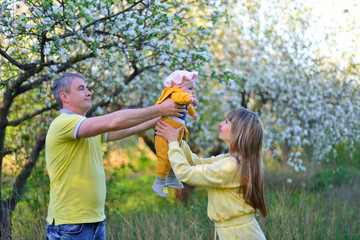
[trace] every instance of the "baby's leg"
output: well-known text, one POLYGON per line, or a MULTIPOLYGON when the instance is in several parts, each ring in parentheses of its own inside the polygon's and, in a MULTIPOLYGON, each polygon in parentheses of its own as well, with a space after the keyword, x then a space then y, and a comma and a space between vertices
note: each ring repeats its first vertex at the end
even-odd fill
POLYGON ((164 138, 157 135, 155 137, 155 145, 157 160, 157 166, 156 175, 160 177, 165 178, 170 169, 170 163, 168 159, 168 149, 169 151, 168 143, 164 138))
POLYGON ((168 145, 167 141, 163 138, 157 135, 155 137, 155 147, 157 158, 157 167, 155 179, 152 189, 161 197, 168 197, 169 195, 168 190, 165 184, 166 184, 166 176, 170 169, 170 164, 168 160, 168 154, 167 156, 168 149, 168 145))

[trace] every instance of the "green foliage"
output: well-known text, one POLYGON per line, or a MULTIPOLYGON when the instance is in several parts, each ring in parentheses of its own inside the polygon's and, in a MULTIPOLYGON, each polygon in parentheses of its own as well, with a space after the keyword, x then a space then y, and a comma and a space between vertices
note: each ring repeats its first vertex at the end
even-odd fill
MULTIPOLYGON (((154 97, 160 92, 154 92, 162 88, 161 79, 174 69, 197 69, 203 67, 211 58, 206 49, 207 40, 212 30, 205 19, 204 26, 191 21, 187 21, 184 17, 189 11, 187 7, 177 2, 118 0, 114 1, 104 0, 96 1, 82 0, 66 1, 48 0, 44 1, 29 0, 25 1, 0 1, 0 92, 2 93, 0 101, 0 162, 3 163, 4 158, 13 160, 11 173, 3 174, 4 168, 0 163, 0 201, 7 201, 11 198, 12 184, 17 175, 21 173, 32 152, 38 135, 46 132, 50 123, 58 114, 50 88, 55 79, 68 72, 79 72, 88 78, 88 85, 93 94, 93 107, 88 114, 93 116, 107 113, 121 109, 145 107, 155 104, 154 97), (154 85, 159 86, 155 90, 154 85)), ((47 188, 49 183, 45 171, 34 173, 40 182, 33 185, 26 184, 27 176, 17 183, 19 193, 25 188, 24 202, 31 208, 38 208, 48 202, 47 188), (32 198, 29 194, 34 194, 32 198)), ((189 1, 193 7, 210 10, 215 8, 213 2, 189 1)), ((2 215, 10 205, 0 204, 0 217, 1 232, 12 227, 3 227, 3 223, 12 222, 2 215)), ((208 17, 205 13, 196 15, 200 19, 208 17)), ((131 190, 119 188, 121 194, 131 190)), ((17 201, 10 199, 14 208, 17 201)), ((42 165, 45 159, 41 156, 42 165)), ((216 22, 216 17, 211 20, 216 22)), ((33 170, 29 167, 28 172, 33 170)))
MULTIPOLYGON (((290 169, 288 171, 265 168, 265 200, 268 212, 268 218, 257 217, 261 227, 266 235, 267 239, 304 240, 321 239, 358 240, 359 218, 360 178, 358 161, 350 168, 347 162, 343 161, 344 165, 334 166, 324 164, 313 174, 297 173, 290 169), (291 178, 292 182, 286 181, 291 178)), ((137 156, 129 154, 132 160, 116 167, 107 167, 106 171, 107 181, 107 198, 106 202, 107 228, 107 239, 213 239, 214 224, 207 218, 207 191, 198 187, 187 204, 180 204, 175 197, 175 190, 170 190, 170 197, 165 199, 159 197, 151 190, 154 178, 155 160, 145 156, 149 152, 145 151, 137 156)), ((48 180, 44 173, 43 163, 39 162, 39 168, 28 182, 29 186, 35 186, 35 188, 28 188, 14 214, 14 239, 43 239, 45 232, 45 219, 47 212, 47 190, 48 180)), ((129 141, 121 141, 123 147, 127 147, 130 153, 134 152, 132 147, 141 149, 141 145, 128 146, 129 141)), ((340 159, 348 159, 348 153, 343 151, 344 155, 336 155, 340 159)))
MULTIPOLYGON (((286 194, 273 189, 269 201, 276 215, 283 216, 290 212, 290 223, 309 226, 313 223, 318 231, 330 232, 311 235, 311 229, 301 228, 296 229, 281 224, 282 218, 269 218, 267 232, 270 239, 287 239, 286 233, 294 233, 294 238, 303 239, 327 238, 335 231, 335 236, 352 236, 354 230, 335 227, 336 220, 325 214, 331 221, 316 218, 312 222, 312 212, 320 214, 325 212, 314 193, 320 191, 322 201, 341 186, 351 184, 357 172, 351 166, 359 166, 359 151, 350 158, 344 157, 346 152, 358 148, 359 135, 359 64, 354 52, 336 62, 317 54, 319 50, 312 39, 304 38, 312 21, 311 12, 297 1, 287 1, 286 7, 281 1, 200 1, 155 1, 150 6, 136 1, 53 1, 31 1, 1 1, 0 6, 0 71, 0 90, 4 97, 1 101, 0 119, 5 125, 0 131, 5 134, 4 144, 0 149, 10 153, 16 163, 10 173, 1 173, 1 200, 9 196, 14 178, 28 158, 37 135, 46 130, 50 122, 57 114, 49 89, 54 79, 65 72, 78 71, 88 77, 94 103, 91 116, 102 114, 123 108, 144 107, 154 104, 163 87, 160 82, 174 69, 198 70, 200 74, 196 94, 201 103, 196 109, 201 119, 197 122, 189 121, 188 127, 191 133, 190 144, 195 151, 207 154, 216 146, 223 150, 221 143, 216 141, 218 134, 218 124, 230 109, 242 106, 259 113, 264 123, 267 149, 279 159, 279 155, 286 156, 285 146, 289 145, 290 163, 297 169, 302 169, 304 164, 322 159, 329 160, 329 168, 319 171, 309 180, 290 178, 294 182, 285 186, 305 184, 304 193, 294 193, 294 198, 285 198, 286 194), (293 209, 283 205, 278 209, 272 198, 289 203, 293 209), (296 208, 302 199, 306 199, 306 205, 296 208), (299 234, 299 230, 309 233, 309 237, 299 234), (272 229, 282 229, 279 233, 272 229), (307 150, 309 158, 304 157, 307 150)), ((187 211, 172 213, 176 206, 174 198, 158 199, 152 192, 151 187, 153 175, 149 169, 155 164, 141 153, 141 158, 114 169, 108 169, 108 201, 106 207, 110 217, 123 224, 124 214, 135 221, 129 224, 137 227, 138 221, 159 222, 151 218, 145 221, 146 214, 136 220, 143 208, 145 213, 160 212, 159 208, 146 208, 146 203, 163 208, 172 214, 168 219, 176 219, 187 211)), ((20 210, 14 212, 16 231, 20 239, 25 236, 34 239, 42 237, 32 235, 30 222, 40 229, 48 200, 48 181, 42 157, 29 183, 25 185, 25 194, 19 204, 20 210), (21 231, 22 225, 30 226, 21 231)), ((193 230, 188 236, 213 238, 203 232, 198 220, 194 220, 201 231, 193 230)), ((127 155, 131 159, 137 159, 137 139, 131 142, 132 152, 127 155)), ((353 209, 347 205, 340 205, 352 214, 349 218, 354 219, 353 209)), ((134 228, 130 234, 145 232, 146 228, 134 228)), ((173 235, 160 235, 166 238, 182 235, 181 232, 173 235)), ((127 229, 129 225, 125 225, 113 229, 127 229)), ((343 216, 342 221, 352 224, 343 216)), ((43 234, 41 229, 33 233, 43 234)), ((153 215, 158 219, 164 215, 153 215)), ((211 232, 209 226, 204 232, 211 232)))
MULTIPOLYGON (((359 185, 355 181, 348 185, 344 185, 340 188, 335 188, 320 192, 310 192, 304 189, 300 189, 294 190, 285 185, 281 188, 268 186, 265 187, 266 201, 269 213, 267 219, 259 219, 260 223, 266 235, 267 239, 282 239, 286 240, 295 239, 337 239, 341 240, 346 239, 358 239, 359 235, 358 231, 360 224, 357 220, 360 216, 357 210, 359 206, 356 199, 360 196, 359 185)), ((357 180, 360 178, 358 174, 357 180)))
POLYGON ((328 164, 332 167, 341 166, 346 166, 350 168, 351 169, 356 169, 360 170, 360 143, 357 143, 353 144, 353 148, 355 148, 355 150, 351 148, 351 144, 350 146, 347 142, 342 143, 344 144, 340 144, 334 147, 333 151, 331 151, 327 157, 328 161, 327 160, 328 164))
POLYGON ((135 210, 151 204, 159 208, 164 205, 171 203, 174 203, 174 196, 175 192, 173 190, 171 193, 173 197, 166 199, 160 198, 152 191, 152 186, 155 176, 156 163, 155 160, 144 156, 138 156, 135 161, 121 164, 120 166, 107 169, 106 173, 107 177, 107 197, 106 212, 110 215, 119 212, 123 212, 131 210, 135 210))
MULTIPOLYGON (((349 144, 345 143, 337 146, 327 157, 327 162, 326 167, 322 166, 318 166, 313 175, 307 182, 307 186, 314 191, 322 191, 350 184, 355 178, 360 170, 360 151, 358 147, 357 150, 349 150, 349 144)), ((355 146, 360 146, 356 143, 355 146)))
POLYGON ((188 205, 168 203, 161 206, 161 207, 149 205, 136 210, 131 210, 124 213, 119 212, 108 217, 107 234, 107 238, 110 239, 191 239, 213 239, 213 225, 206 215, 206 199, 201 198, 193 201, 188 205))
POLYGON ((330 169, 322 171, 317 172, 309 181, 309 185, 312 190, 317 191, 322 191, 326 190, 330 188, 338 187, 349 184, 353 178, 354 178, 356 173, 350 170, 349 168, 345 167, 339 167, 335 169, 330 169))
MULTIPOLYGON (((186 240, 195 239, 213 239, 214 226, 207 216, 207 192, 201 189, 197 189, 195 194, 191 198, 188 204, 180 204, 176 202, 173 190, 169 199, 163 199, 157 196, 151 189, 153 177, 152 173, 136 174, 124 169, 118 169, 114 175, 114 182, 108 185, 108 195, 106 205, 107 225, 107 239, 182 239, 186 240)), ((333 239, 338 240, 353 240, 358 239, 360 226, 359 217, 360 179, 359 171, 349 182, 342 182, 341 186, 336 186, 319 191, 298 185, 290 184, 279 179, 278 171, 266 172, 267 180, 265 184, 265 201, 267 205, 268 215, 266 219, 256 216, 268 240, 278 239, 291 240, 333 239)), ((31 204, 24 198, 14 213, 14 239, 44 239, 45 229, 46 204, 36 206, 31 204)), ((294 176, 293 182, 302 182, 304 178, 300 175, 294 176)), ((29 183, 34 185, 35 178, 29 183)), ((26 194, 26 198, 32 197, 26 194)))
POLYGON ((25 186, 25 190, 19 201, 15 211, 13 213, 13 230, 15 234, 13 235, 14 239, 44 239, 47 212, 47 208, 49 201, 49 178, 46 171, 44 159, 42 155, 41 161, 39 161, 31 176, 27 182, 25 186))

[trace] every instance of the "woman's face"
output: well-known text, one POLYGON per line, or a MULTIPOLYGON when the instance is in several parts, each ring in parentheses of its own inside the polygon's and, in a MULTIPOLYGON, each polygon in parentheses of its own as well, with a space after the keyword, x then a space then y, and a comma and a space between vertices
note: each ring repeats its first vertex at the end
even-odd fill
POLYGON ((231 141, 232 137, 232 126, 231 122, 227 119, 220 123, 220 132, 219 137, 220 139, 225 141, 230 146, 231 141))

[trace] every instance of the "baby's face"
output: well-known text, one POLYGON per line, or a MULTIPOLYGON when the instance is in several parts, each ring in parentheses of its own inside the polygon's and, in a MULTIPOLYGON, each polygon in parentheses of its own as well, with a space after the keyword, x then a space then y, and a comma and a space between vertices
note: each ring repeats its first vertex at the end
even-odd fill
POLYGON ((195 94, 194 87, 195 85, 193 81, 190 81, 184 85, 180 87, 181 90, 186 93, 191 93, 189 94, 193 95, 195 94))

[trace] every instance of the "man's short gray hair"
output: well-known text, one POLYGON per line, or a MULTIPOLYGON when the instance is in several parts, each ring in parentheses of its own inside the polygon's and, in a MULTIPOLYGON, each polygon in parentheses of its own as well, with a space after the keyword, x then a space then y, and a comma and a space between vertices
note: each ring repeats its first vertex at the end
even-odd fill
POLYGON ((84 76, 82 74, 78 73, 70 73, 61 77, 56 80, 51 88, 51 90, 57 103, 62 109, 63 105, 62 101, 60 97, 60 93, 63 92, 70 93, 70 86, 74 78, 79 78, 84 80, 84 76))

